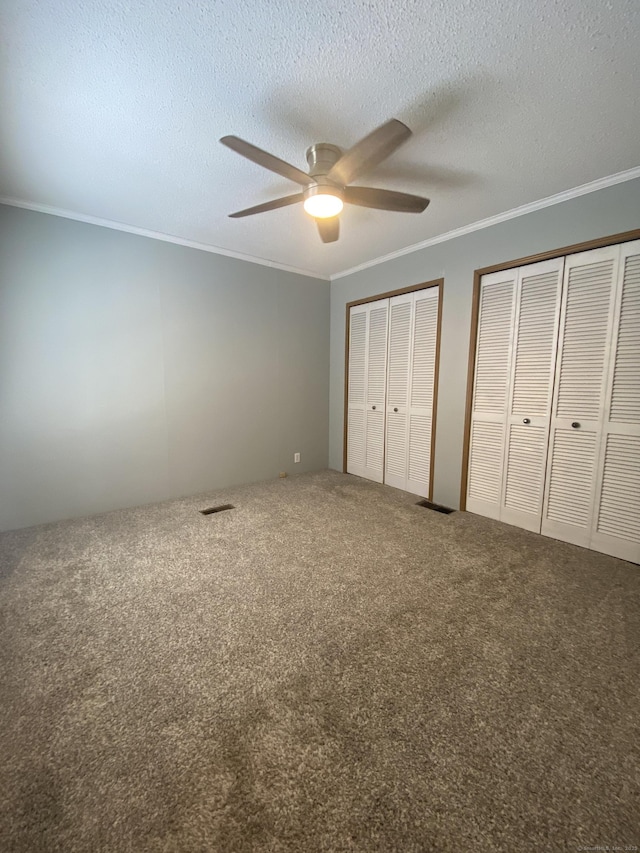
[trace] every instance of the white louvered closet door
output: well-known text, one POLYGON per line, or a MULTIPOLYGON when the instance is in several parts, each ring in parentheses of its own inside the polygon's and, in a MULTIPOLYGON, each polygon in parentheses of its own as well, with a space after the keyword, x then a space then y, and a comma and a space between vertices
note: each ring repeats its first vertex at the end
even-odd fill
POLYGON ((362 476, 365 468, 365 392, 366 370, 366 351, 368 318, 367 305, 350 308, 349 340, 347 437, 347 472, 362 476))
POLYGON ((514 339, 510 370, 509 394, 500 520, 540 533, 544 491, 545 473, 554 378, 564 259, 560 258, 520 268, 517 272, 514 339))
POLYGON ((468 482, 466 506, 469 511, 493 518, 500 519, 505 438, 508 410, 510 369, 513 340, 512 330, 514 317, 517 270, 509 270, 483 276, 481 282, 469 456, 468 482))
POLYGON ((388 363, 387 374, 387 413, 384 483, 402 489, 406 489, 408 445, 408 406, 410 355, 412 343, 413 307, 413 294, 409 293, 390 298, 388 363))
POLYGON ((617 288, 614 312, 613 343, 608 373, 597 480, 594 522, 590 545, 593 549, 635 562, 640 564, 640 240, 621 245, 617 288))
POLYGON ((431 471, 431 451, 439 298, 439 289, 435 287, 391 298, 390 304, 385 463, 384 483, 424 497, 428 497, 431 471))
POLYGON ((384 459, 384 426, 386 383, 388 299, 350 308, 348 411, 347 460, 347 471, 377 482, 383 482, 384 459))
POLYGON ((607 371, 608 366, 620 247, 615 246, 568 256, 565 260, 564 283, 556 368, 556 375, 547 464, 545 495, 541 533, 582 546, 589 546, 593 522, 595 493, 607 371))
POLYGON ((436 364, 439 305, 439 288, 433 287, 413 294, 414 297, 409 387, 407 481, 405 487, 408 492, 428 498, 432 463, 431 455, 436 364))

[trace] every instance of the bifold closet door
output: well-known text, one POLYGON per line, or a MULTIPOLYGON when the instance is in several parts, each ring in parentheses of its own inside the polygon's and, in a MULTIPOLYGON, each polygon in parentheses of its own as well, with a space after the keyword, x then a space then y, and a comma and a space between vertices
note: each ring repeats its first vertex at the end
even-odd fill
POLYGON ((554 397, 548 452, 545 497, 541 532, 546 535, 589 548, 594 518, 596 482, 601 441, 606 379, 611 347, 620 246, 615 245, 566 257, 554 397))
POLYGON ((466 507, 470 511, 496 519, 500 518, 502 494, 504 452, 513 338, 512 332, 515 313, 517 270, 513 269, 483 276, 481 282, 470 439, 467 497, 466 507))
POLYGON ((596 487, 595 520, 590 546, 596 550, 635 562, 640 564, 640 241, 622 244, 618 272, 618 283, 614 311, 613 345, 606 385, 605 404, 596 487))
POLYGON ((640 563, 640 241, 607 248, 579 254, 567 259, 556 394, 549 451, 547 486, 542 532, 547 535, 640 563))
POLYGON ((546 460, 562 281, 563 259, 556 259, 482 277, 481 287, 472 418, 467 504, 468 510, 539 532, 541 525, 546 460))
POLYGON ((439 302, 439 288, 435 287, 390 298, 385 451, 384 483, 424 497, 428 497, 432 462, 431 455, 439 302))
POLYGON ((508 403, 500 513, 500 520, 540 533, 545 481, 545 471, 553 391, 564 260, 560 258, 519 268, 516 283, 513 342, 508 391, 508 403))
POLYGON ((384 419, 385 415, 388 318, 389 300, 385 299, 350 308, 349 343, 347 441, 347 472, 378 482, 383 482, 384 464, 384 419))
POLYGON ((484 276, 481 285, 469 456, 467 509, 559 539, 640 563, 640 240, 579 253, 555 260, 484 276))

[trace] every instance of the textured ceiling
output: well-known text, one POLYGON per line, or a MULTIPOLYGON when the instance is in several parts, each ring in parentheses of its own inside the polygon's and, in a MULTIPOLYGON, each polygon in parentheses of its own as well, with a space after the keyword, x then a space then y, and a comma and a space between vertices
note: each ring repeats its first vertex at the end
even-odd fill
POLYGON ((469 0, 271 0, 184 0, 180 4, 163 0, 55 0, 3 0, 2 13, 0 195, 143 228, 327 276, 501 212, 640 165, 640 3, 636 0, 469 0), (362 183, 427 195, 433 202, 424 214, 412 215, 353 208, 343 213, 340 242, 322 245, 312 221, 298 205, 239 220, 227 219, 229 212, 298 190, 297 186, 245 160, 217 143, 222 134, 236 134, 306 170, 305 149, 312 142, 327 141, 346 147, 390 117, 400 118, 414 130, 414 137, 362 183))

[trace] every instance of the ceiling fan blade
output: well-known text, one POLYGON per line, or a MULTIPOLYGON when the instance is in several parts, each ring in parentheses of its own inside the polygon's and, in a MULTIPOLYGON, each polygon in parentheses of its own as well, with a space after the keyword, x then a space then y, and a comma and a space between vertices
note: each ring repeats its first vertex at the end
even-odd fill
POLYGON ((429 199, 405 193, 383 189, 354 186, 345 188, 343 195, 344 201, 351 204, 377 209, 411 213, 422 213, 430 203, 429 199))
POLYGON ((342 155, 327 174, 329 180, 344 186, 350 183, 358 176, 371 169, 388 157, 391 153, 412 135, 411 130, 397 119, 392 119, 373 131, 358 142, 342 155))
POLYGON ((334 217, 316 220, 318 228, 321 238, 324 243, 334 242, 338 240, 339 236, 339 216, 334 216, 334 217))
POLYGON ((224 145, 257 164, 305 187, 310 183, 311 179, 305 172, 265 151, 233 135, 222 137, 219 141, 224 145))
POLYGON ((238 218, 260 213, 265 212, 300 202, 304 200, 304 193, 298 193, 290 195, 235 212, 229 215, 230 218, 238 218))

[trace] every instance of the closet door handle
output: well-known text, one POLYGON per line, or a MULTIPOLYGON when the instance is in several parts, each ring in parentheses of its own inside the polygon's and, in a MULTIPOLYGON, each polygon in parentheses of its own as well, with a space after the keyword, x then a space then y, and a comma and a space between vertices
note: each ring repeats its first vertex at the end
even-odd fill
POLYGON ((372 410, 376 410, 376 406, 374 404, 372 407, 372 410))
POLYGON ((580 423, 575 421, 571 423, 572 428, 576 429, 580 427, 580 423))
POLYGON ((392 410, 396 413, 398 412, 398 408, 397 407, 392 410))
POLYGON ((529 418, 524 418, 523 420, 523 424, 530 424, 530 422, 531 422, 529 418))

